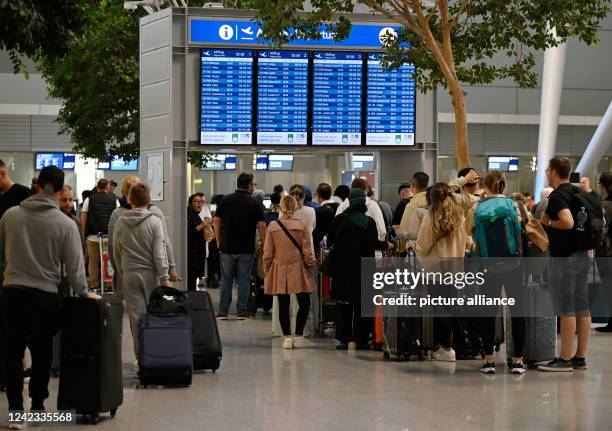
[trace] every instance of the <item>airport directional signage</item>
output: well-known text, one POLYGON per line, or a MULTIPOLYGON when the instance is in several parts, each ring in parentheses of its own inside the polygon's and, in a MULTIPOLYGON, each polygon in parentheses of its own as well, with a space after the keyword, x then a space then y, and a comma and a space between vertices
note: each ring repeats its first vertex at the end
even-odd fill
MULTIPOLYGON (((202 18, 192 18, 190 24, 190 42, 203 44, 244 45, 262 46, 270 43, 261 38, 261 30, 258 22, 243 20, 217 20, 202 18)), ((321 40, 307 40, 299 37, 294 40, 290 40, 286 45, 293 47, 305 47, 322 48, 329 47, 352 48, 382 48, 385 37, 396 35, 400 26, 377 24, 367 24, 353 23, 351 31, 347 38, 338 42, 334 41, 334 32, 326 25, 322 25, 320 29, 321 40)))

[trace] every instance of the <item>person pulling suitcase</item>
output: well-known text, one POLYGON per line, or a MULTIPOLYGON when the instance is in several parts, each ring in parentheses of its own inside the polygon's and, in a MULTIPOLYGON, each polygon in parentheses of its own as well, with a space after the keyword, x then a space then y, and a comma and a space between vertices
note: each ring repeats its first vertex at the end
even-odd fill
MULTIPOLYGON (((0 284, 4 291, 0 300, 0 313, 3 329, 6 335, 6 345, 4 349, 7 371, 7 394, 9 411, 24 411, 22 359, 27 346, 32 353, 32 373, 29 385, 29 395, 32 400, 31 411, 41 411, 45 409, 44 402, 49 396, 48 386, 53 350, 53 338, 59 327, 59 312, 57 300, 58 289, 62 276, 61 267, 65 264, 67 277, 74 292, 81 296, 100 299, 98 295, 88 291, 80 235, 76 224, 60 211, 59 198, 64 186, 64 172, 57 167, 49 166, 41 170, 38 181, 39 185, 38 193, 24 200, 19 206, 9 209, 0 220, 0 284)), ((20 429, 21 423, 10 423, 8 429, 20 429)))
POLYGON ((148 209, 151 200, 149 187, 143 183, 138 183, 130 188, 129 199, 132 209, 125 211, 116 224, 113 240, 115 261, 123 283, 124 297, 127 311, 129 316, 135 354, 138 358, 139 341, 138 336, 139 319, 145 314, 150 295, 157 286, 169 286, 169 265, 166 251, 164 230, 161 220, 148 209))

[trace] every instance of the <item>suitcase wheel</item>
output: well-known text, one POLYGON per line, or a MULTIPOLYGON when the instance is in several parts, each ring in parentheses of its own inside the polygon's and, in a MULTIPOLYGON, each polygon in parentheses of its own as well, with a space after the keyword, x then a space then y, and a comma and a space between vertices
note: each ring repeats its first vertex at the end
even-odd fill
POLYGON ((91 422, 93 425, 97 425, 99 416, 97 415, 99 414, 92 414, 91 416, 90 414, 91 422))
POLYGON ((110 413, 111 418, 114 418, 117 412, 117 408, 115 408, 111 410, 110 413))
POLYGON ((388 351, 384 351, 383 354, 383 359, 388 360, 390 359, 390 355, 388 351))
POLYGON ((403 362, 409 360, 409 357, 406 355, 400 354, 402 355, 398 355, 398 358, 397 358, 399 362, 403 362))
POLYGON ((418 360, 420 361, 424 361, 424 354, 422 350, 419 350, 417 354, 418 360))

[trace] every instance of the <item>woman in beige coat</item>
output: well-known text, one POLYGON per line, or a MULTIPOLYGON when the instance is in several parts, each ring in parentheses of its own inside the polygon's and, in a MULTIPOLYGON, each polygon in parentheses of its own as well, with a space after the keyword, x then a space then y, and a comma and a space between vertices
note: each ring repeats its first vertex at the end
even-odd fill
POLYGON ((310 347, 315 345, 304 338, 303 333, 310 307, 310 293, 315 291, 312 269, 314 258, 312 251, 311 236, 310 231, 303 221, 294 218, 294 214, 298 209, 298 204, 294 196, 289 195, 283 197, 280 205, 281 215, 279 219, 268 226, 264 250, 263 261, 265 277, 264 292, 269 295, 276 295, 279 303, 279 318, 284 337, 283 349, 310 347), (291 336, 291 328, 289 311, 291 294, 295 294, 299 303, 294 337, 291 336))

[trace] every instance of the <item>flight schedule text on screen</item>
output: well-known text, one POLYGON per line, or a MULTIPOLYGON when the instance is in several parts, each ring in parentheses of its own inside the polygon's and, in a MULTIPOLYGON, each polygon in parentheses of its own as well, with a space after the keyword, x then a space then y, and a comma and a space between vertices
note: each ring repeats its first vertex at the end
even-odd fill
POLYGON ((367 57, 367 90, 366 145, 414 145, 415 117, 415 83, 414 78, 415 66, 406 63, 393 71, 385 71, 382 67, 380 59, 381 55, 377 53, 369 53, 367 57))
POLYGON ((265 145, 303 145, 307 144, 308 98, 308 78, 309 56, 307 51, 259 51, 257 54, 258 68, 257 127, 257 143, 265 145))
POLYGON ((313 110, 312 141, 313 145, 361 145, 362 76, 363 58, 361 53, 337 52, 314 52, 313 85, 313 110))
POLYGON ((201 49, 201 144, 214 145, 226 145, 230 144, 247 145, 252 144, 253 64, 253 50, 212 49, 201 49))

